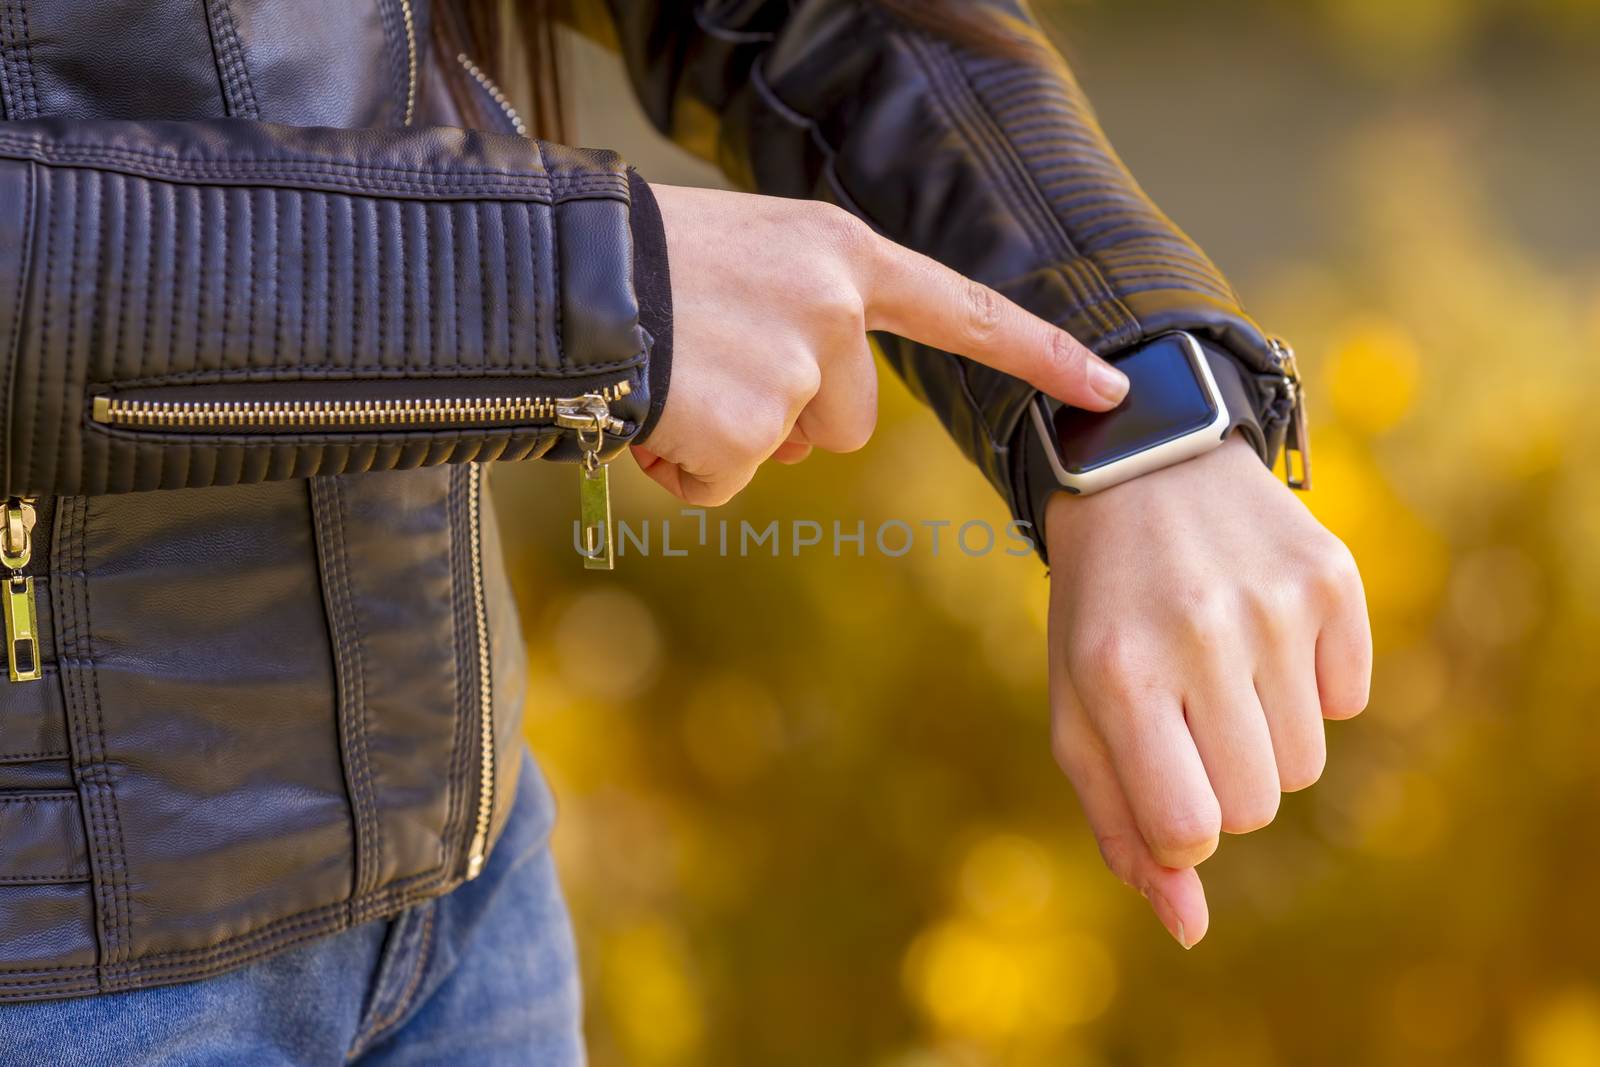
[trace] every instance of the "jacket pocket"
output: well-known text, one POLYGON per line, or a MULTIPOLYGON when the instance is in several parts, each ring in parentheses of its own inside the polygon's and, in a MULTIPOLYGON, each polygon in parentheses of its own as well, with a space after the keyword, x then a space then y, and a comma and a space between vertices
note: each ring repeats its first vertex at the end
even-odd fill
POLYGON ((78 796, 75 790, 0 791, 0 885, 86 882, 90 876, 78 796))

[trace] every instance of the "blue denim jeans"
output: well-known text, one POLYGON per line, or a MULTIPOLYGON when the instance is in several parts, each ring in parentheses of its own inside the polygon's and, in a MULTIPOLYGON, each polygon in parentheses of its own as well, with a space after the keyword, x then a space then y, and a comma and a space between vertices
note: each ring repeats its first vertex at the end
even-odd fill
POLYGON ((282 1067, 440 1065, 570 1067, 583 1064, 580 994, 572 932, 546 843, 554 805, 532 758, 525 756, 518 797, 499 843, 480 876, 451 893, 392 918, 360 926, 221 976, 191 983, 95 997, 11 1004, 0 1007, 0 1061, 9 1067, 64 1064, 127 1067, 282 1067))

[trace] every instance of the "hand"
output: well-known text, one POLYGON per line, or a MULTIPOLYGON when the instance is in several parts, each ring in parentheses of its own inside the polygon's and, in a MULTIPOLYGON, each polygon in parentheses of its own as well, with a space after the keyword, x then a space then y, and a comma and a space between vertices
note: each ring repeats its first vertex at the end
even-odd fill
POLYGON ((1209 920, 1197 866, 1216 850, 1219 832, 1246 833, 1274 819, 1281 793, 1303 789, 1319 779, 1326 755, 1322 720, 1354 717, 1368 701, 1372 651, 1363 588, 1351 555, 1260 462, 1249 446, 1236 437, 1209 454, 1085 498, 1057 494, 1047 509, 1046 528, 1051 561, 1050 658, 1054 752, 1075 787, 1108 866, 1121 880, 1144 893, 1167 930, 1187 949, 1204 937, 1209 920))
POLYGON ((674 356, 666 407, 649 440, 633 450, 645 472, 688 503, 718 506, 744 488, 767 458, 796 463, 814 447, 844 453, 863 447, 876 426, 877 374, 866 334, 881 329, 975 360, 1022 378, 1070 405, 1101 411, 1117 405, 1127 390, 1126 377, 1097 358, 1070 336, 988 289, 880 237, 850 214, 826 204, 698 189, 655 186, 667 236, 674 300, 674 356))

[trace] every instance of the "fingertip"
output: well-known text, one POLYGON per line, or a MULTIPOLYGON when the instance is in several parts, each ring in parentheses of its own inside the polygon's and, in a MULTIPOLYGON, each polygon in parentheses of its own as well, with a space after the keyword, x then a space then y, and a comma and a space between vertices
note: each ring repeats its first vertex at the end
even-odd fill
POLYGON ((1091 391, 1104 407, 1096 410, 1108 410, 1117 406, 1124 400, 1130 388, 1130 381, 1125 374, 1096 356, 1090 355, 1086 363, 1086 376, 1091 391))
POLYGON ((1164 868, 1155 875, 1145 894, 1158 919, 1171 936, 1186 950, 1191 949, 1205 937, 1209 927, 1209 912, 1200 878, 1193 868, 1178 869, 1164 868))

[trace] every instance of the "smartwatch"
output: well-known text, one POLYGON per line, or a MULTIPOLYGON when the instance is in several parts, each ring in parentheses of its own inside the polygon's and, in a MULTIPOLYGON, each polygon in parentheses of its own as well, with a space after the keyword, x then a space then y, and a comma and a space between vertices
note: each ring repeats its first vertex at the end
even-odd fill
POLYGON ((1107 359, 1131 380, 1127 398, 1109 412, 1091 412, 1064 405, 1040 394, 1031 404, 1029 415, 1036 444, 1029 448, 1030 459, 1041 456, 1056 487, 1077 496, 1093 493, 1203 454, 1220 446, 1234 430, 1242 430, 1261 456, 1268 455, 1267 442, 1239 368, 1232 357, 1185 331, 1164 333, 1107 359))

